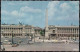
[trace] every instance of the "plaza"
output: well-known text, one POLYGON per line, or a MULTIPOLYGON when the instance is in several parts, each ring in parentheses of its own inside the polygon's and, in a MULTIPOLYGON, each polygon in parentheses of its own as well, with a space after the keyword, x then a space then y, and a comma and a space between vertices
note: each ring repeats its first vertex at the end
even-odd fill
POLYGON ((4 45, 5 49, 5 51, 79 51, 79 44, 75 43, 66 44, 64 43, 45 43, 41 42, 43 43, 38 42, 40 43, 28 44, 24 45, 20 45, 16 47, 12 47, 11 45, 4 45))
MULTIPOLYGON (((16 47, 12 47, 12 45, 11 44, 7 44, 8 42, 5 44, 1 45, 3 49, 4 46, 6 52, 7 51, 79 51, 79 42, 75 42, 71 41, 66 43, 65 41, 60 40, 56 41, 52 40, 46 40, 45 38, 43 43, 43 39, 39 39, 35 38, 35 43, 34 41, 34 37, 31 42, 33 43, 27 42, 32 39, 28 38, 30 37, 22 38, 16 38, 15 36, 13 40, 14 42, 19 44, 20 45, 16 47), (23 42, 19 43, 19 41, 20 40, 23 42)), ((11 38, 2 38, 4 42, 4 40, 11 40, 11 38)))

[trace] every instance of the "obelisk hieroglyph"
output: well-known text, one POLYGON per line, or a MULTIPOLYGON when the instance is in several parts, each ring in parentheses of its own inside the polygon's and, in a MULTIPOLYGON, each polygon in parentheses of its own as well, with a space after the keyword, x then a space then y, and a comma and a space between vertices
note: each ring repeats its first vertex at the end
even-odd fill
POLYGON ((46 9, 46 18, 45 23, 46 21, 45 32, 45 38, 49 38, 48 31, 48 9, 46 9))

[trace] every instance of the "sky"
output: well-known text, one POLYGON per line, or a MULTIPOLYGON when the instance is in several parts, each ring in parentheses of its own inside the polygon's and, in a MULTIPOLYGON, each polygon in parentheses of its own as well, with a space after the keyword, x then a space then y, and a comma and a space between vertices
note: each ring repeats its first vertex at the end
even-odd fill
POLYGON ((71 24, 76 25, 78 26, 79 24, 79 1, 1 1, 1 23, 4 24, 2 23, 11 24, 19 24, 20 21, 21 23, 35 26, 42 27, 42 28, 45 27, 45 22, 46 24, 45 20, 46 16, 46 7, 48 10, 48 25, 55 25, 66 26, 70 26, 71 24))

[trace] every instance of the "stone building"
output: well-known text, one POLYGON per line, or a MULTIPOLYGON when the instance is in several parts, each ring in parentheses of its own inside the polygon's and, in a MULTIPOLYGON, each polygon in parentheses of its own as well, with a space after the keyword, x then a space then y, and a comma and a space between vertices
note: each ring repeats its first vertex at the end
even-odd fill
POLYGON ((34 26, 28 25, 1 25, 1 35, 4 36, 8 37, 12 37, 12 35, 13 33, 13 36, 20 37, 24 37, 28 35, 34 34, 35 33, 33 27, 34 26))
POLYGON ((79 40, 79 26, 57 26, 49 25, 48 30, 48 34, 50 37, 59 38, 67 38, 71 39, 73 37, 74 38, 78 38, 79 40))
POLYGON ((41 29, 42 31, 43 29, 39 27, 34 27, 35 35, 36 36, 40 36, 41 29))
MULTIPOLYGON (((29 35, 32 35, 35 36, 33 35, 37 36, 41 36, 40 33, 41 29, 42 31, 43 29, 39 27, 35 27, 30 25, 1 25, 1 35, 5 37, 12 37, 12 33, 15 37, 25 37, 29 35)), ((50 37, 59 39, 60 38, 67 38, 72 39, 72 36, 74 38, 78 38, 79 40, 79 26, 57 26, 49 25, 48 28, 48 33, 49 39, 50 37)), ((45 35, 46 35, 46 34, 45 33, 45 35)))

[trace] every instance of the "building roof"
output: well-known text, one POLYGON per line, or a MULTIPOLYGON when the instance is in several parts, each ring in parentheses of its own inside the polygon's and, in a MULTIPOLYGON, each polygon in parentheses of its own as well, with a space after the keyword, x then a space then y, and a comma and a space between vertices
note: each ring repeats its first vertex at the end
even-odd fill
POLYGON ((42 28, 38 27, 34 27, 35 30, 42 30, 42 28))

